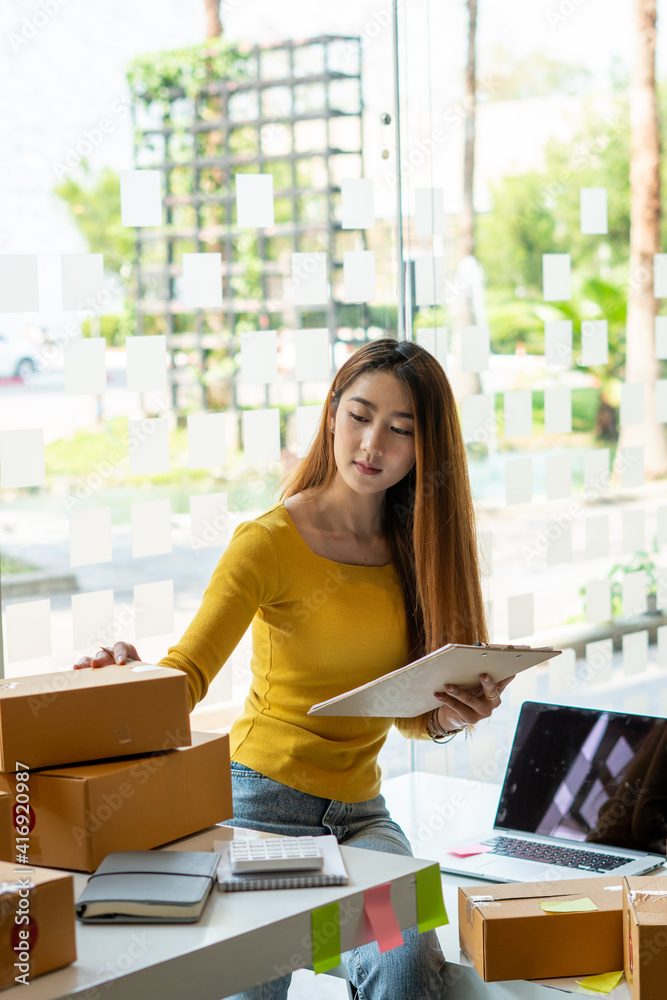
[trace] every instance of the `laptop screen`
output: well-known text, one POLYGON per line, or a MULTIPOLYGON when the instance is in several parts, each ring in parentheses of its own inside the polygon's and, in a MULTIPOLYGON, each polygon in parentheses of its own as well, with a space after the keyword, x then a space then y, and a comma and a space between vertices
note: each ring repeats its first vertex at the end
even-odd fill
POLYGON ((534 834, 660 854, 664 857, 667 831, 667 719, 527 702, 522 706, 500 799, 495 827, 534 834))

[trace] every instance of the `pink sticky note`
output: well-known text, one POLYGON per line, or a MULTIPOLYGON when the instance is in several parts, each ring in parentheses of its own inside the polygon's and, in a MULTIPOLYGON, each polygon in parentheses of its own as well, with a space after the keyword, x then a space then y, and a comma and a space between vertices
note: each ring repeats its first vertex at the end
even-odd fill
POLYGON ((480 844, 474 844, 466 846, 451 849, 447 850, 449 854, 459 857, 467 857, 484 853, 491 851, 493 847, 480 844))
POLYGON ((391 900, 391 883, 387 882, 381 885, 364 890, 364 910, 379 948, 380 954, 404 944, 404 940, 398 924, 391 900))

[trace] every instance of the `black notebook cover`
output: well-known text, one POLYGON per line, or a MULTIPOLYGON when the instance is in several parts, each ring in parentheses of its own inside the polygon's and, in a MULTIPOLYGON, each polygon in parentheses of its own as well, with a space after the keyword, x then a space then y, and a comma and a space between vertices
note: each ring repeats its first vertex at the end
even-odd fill
POLYGON ((211 890, 220 858, 219 854, 210 852, 168 851, 129 851, 109 853, 90 878, 76 905, 77 916, 82 922, 97 923, 192 922, 198 921, 211 890))

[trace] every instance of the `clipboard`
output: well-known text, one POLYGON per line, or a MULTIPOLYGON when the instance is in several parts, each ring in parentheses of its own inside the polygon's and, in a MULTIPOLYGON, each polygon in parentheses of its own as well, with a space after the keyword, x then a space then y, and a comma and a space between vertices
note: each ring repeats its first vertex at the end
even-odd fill
POLYGON ((521 645, 465 644, 448 644, 427 655, 379 678, 311 707, 307 715, 380 717, 385 718, 406 718, 415 717, 442 705, 433 694, 449 683, 471 690, 477 690, 480 686, 479 675, 485 673, 497 682, 559 655, 562 651, 547 647, 533 647, 521 645))

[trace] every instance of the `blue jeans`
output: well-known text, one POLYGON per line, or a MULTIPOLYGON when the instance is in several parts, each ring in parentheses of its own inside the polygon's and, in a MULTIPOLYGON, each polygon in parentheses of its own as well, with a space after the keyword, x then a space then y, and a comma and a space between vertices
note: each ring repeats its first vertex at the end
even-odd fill
MULTIPOLYGON (((382 796, 358 803, 348 803, 322 798, 292 789, 236 762, 231 762, 234 818, 226 824, 287 836, 334 834, 340 843, 366 849, 408 855, 413 853, 401 828, 391 819, 382 796)), ((341 957, 360 1000, 439 1000, 447 993, 444 985, 445 961, 435 931, 421 933, 414 927, 403 931, 404 945, 380 955, 376 942, 345 952, 341 957)), ((233 996, 230 1000, 285 1000, 292 976, 288 975, 233 996)))

